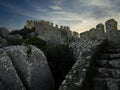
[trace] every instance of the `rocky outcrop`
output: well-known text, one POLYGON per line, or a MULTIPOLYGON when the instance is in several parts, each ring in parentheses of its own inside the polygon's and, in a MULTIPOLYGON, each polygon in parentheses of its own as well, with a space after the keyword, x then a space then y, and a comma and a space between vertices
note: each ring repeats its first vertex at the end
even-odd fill
POLYGON ((9 34, 9 33, 8 29, 7 29, 3 27, 1 27, 0 30, 0 36, 4 38, 8 36, 9 34))
POLYGON ((37 48, 33 46, 12 46, 8 47, 2 48, 0 50, 0 69, 0 90, 26 90, 24 89, 31 90, 53 90, 54 88, 54 81, 50 70, 47 62, 46 58, 42 52, 42 51, 37 48))
POLYGON ((28 38, 32 38, 36 36, 36 33, 34 32, 32 32, 28 34, 27 35, 28 38))
POLYGON ((23 37, 19 34, 14 34, 16 35, 11 35, 7 36, 7 39, 10 45, 18 45, 22 43, 23 39, 23 37))
POLYGON ((2 38, 0 40, 0 46, 7 46, 8 45, 8 41, 6 39, 2 38))
POLYGON ((19 79, 19 75, 17 73, 16 69, 14 67, 10 57, 7 55, 8 54, 3 51, 5 49, 1 49, 3 50, 0 50, 0 90, 26 90, 26 89, 23 84, 20 78, 19 79))

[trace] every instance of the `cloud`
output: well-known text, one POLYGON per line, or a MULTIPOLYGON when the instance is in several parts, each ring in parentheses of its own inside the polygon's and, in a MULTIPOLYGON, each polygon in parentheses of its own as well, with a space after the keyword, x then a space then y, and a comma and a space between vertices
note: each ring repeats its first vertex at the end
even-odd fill
POLYGON ((60 5, 66 0, 49 0, 55 5, 60 5))
POLYGON ((59 11, 61 12, 55 11, 54 12, 50 12, 49 15, 51 17, 51 21, 53 21, 58 24, 69 25, 73 25, 71 24, 75 23, 73 24, 78 23, 82 22, 81 19, 80 15, 79 15, 75 13, 69 12, 59 11))
POLYGON ((61 10, 62 8, 58 6, 49 6, 49 8, 51 8, 53 10, 61 10))
POLYGON ((93 6, 98 6, 107 7, 105 6, 110 7, 111 5, 111 4, 109 0, 103 0, 105 1, 101 0, 89 0, 89 3, 87 3, 88 5, 93 6))

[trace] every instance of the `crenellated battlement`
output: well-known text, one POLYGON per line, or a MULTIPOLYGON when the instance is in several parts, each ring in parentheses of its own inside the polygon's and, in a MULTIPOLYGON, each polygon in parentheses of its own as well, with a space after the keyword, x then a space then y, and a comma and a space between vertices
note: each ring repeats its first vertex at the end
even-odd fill
POLYGON ((117 29, 117 21, 113 20, 115 19, 111 19, 107 21, 106 20, 105 25, 101 24, 96 25, 96 28, 92 28, 88 31, 86 31, 80 34, 80 39, 78 42, 74 42, 69 45, 72 48, 74 57, 76 61, 72 68, 66 76, 59 89, 60 90, 101 90, 105 89, 106 90, 106 86, 108 90, 114 90, 115 87, 118 90, 119 90, 119 85, 117 80, 120 79, 120 77, 117 77, 117 79, 114 78, 117 76, 112 75, 112 72, 114 72, 118 71, 119 67, 113 69, 113 66, 108 63, 113 59, 112 64, 115 63, 114 66, 119 63, 119 58, 120 40, 120 30, 117 29), (104 30, 104 25, 107 28, 105 29, 104 30), (117 50, 116 48, 117 46, 117 50), (108 52, 107 50, 108 48, 108 52), (102 51, 103 50, 105 51, 102 51), (113 86, 114 85, 116 86, 113 86))
POLYGON ((61 26, 63 25, 60 26, 56 24, 54 24, 48 21, 42 20, 39 21, 35 20, 27 20, 26 23, 25 27, 29 29, 31 29, 37 27, 37 26, 42 27, 46 27, 59 29, 62 30, 60 29, 67 30, 65 29, 70 29, 70 27, 68 26, 61 26))
MULTIPOLYGON (((80 38, 89 38, 90 37, 91 38, 96 37, 100 38, 99 37, 105 36, 109 38, 112 38, 116 33, 116 36, 119 32, 120 34, 120 32, 117 27, 117 21, 113 20, 115 19, 111 19, 105 22, 105 25, 104 25, 101 23, 97 25, 96 24, 96 28, 92 28, 88 31, 86 31, 82 33, 80 33, 80 38), (105 27, 105 28, 104 29, 104 27, 105 27), (110 35, 111 34, 113 35, 110 35)), ((114 38, 113 37, 113 39, 114 39, 114 38)))
POLYGON ((79 36, 79 33, 75 32, 73 32, 71 31, 69 26, 64 26, 62 25, 60 26, 56 24, 50 23, 52 22, 42 20, 38 21, 34 20, 27 20, 26 23, 25 27, 29 29, 35 28, 35 31, 37 35, 43 37, 47 42, 47 43, 52 45, 63 44, 69 43, 70 41, 74 41, 78 40, 79 36))

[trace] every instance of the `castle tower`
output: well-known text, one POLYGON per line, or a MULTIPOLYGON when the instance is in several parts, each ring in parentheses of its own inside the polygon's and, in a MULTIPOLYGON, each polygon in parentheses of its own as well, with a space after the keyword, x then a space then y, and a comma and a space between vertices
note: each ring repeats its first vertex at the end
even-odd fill
POLYGON ((113 20, 115 19, 111 19, 105 22, 106 28, 106 32, 108 32, 112 30, 117 30, 117 21, 113 20))
POLYGON ((73 32, 73 41, 77 41, 79 38, 79 33, 78 33, 74 31, 73 32))
POLYGON ((104 31, 104 26, 101 22, 100 24, 96 25, 96 30, 100 30, 99 31, 104 33, 105 29, 104 31))
POLYGON ((60 26, 60 29, 64 29, 64 26, 60 26))

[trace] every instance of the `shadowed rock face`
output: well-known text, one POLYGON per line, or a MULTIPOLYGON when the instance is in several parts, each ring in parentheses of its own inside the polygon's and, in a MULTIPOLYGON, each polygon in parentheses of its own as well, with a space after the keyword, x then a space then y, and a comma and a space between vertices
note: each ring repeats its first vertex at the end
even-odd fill
POLYGON ((4 50, 0 50, 0 54, 1 52, 0 56, 0 90, 26 90, 19 77, 14 67, 10 58, 7 54, 8 53, 4 53, 4 51, 2 54, 2 51, 4 50))
POLYGON ((54 90, 54 81, 49 68, 46 58, 42 52, 42 51, 37 48, 33 46, 27 46, 29 47, 23 46, 10 46, 12 47, 1 48, 0 51, 0 84, 0 90, 54 90))

